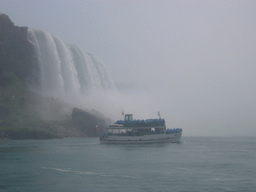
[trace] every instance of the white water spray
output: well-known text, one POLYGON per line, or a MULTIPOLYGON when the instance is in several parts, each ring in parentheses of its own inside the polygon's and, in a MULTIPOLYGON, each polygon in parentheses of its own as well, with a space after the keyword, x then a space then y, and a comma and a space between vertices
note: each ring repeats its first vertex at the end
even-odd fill
POLYGON ((39 72, 39 86, 30 88, 43 95, 58 98, 74 106, 84 109, 94 109, 99 111, 110 118, 121 118, 121 111, 124 109, 132 113, 136 111, 145 115, 148 111, 146 107, 150 105, 144 103, 148 100, 146 95, 139 98, 132 98, 130 94, 128 98, 117 90, 109 72, 103 62, 90 54, 87 53, 75 45, 66 44, 61 39, 41 30, 35 29, 28 29, 28 39, 33 45, 37 56, 39 72), (139 107, 141 103, 144 107, 139 107))

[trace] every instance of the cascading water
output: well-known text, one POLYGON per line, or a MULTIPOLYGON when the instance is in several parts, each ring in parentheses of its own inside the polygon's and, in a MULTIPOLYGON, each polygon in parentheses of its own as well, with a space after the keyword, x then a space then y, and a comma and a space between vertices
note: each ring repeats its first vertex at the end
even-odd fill
POLYGON ((103 63, 98 59, 87 53, 76 46, 64 43, 61 39, 50 34, 44 31, 35 29, 28 29, 28 39, 34 46, 38 61, 39 73, 40 77, 39 78, 40 85, 38 91, 46 95, 55 97, 63 99, 63 95, 85 95, 92 92, 96 90, 116 90, 115 86, 108 71, 103 63))
POLYGON ((148 104, 149 99, 147 99, 148 95, 142 95, 136 91, 137 95, 120 93, 116 88, 110 75, 105 65, 98 59, 90 54, 87 53, 75 45, 66 44, 61 39, 41 30, 35 29, 28 29, 28 40, 33 44, 35 51, 38 64, 36 78, 37 85, 31 84, 30 88, 35 91, 46 96, 54 97, 62 100, 74 106, 84 109, 94 109, 99 111, 107 117, 116 119, 120 118, 121 110, 124 109, 131 112, 138 111, 142 114, 146 115, 149 111, 144 103, 148 104))

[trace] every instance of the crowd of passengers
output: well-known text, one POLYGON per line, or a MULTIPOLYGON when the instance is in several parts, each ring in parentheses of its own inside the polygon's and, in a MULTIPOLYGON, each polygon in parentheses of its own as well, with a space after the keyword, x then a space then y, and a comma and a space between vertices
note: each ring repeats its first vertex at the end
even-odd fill
POLYGON ((165 120, 163 119, 147 119, 145 120, 135 120, 129 121, 119 120, 114 123, 116 124, 120 124, 124 126, 125 127, 149 127, 160 126, 164 126, 165 124, 165 120))
POLYGON ((166 134, 177 133, 183 132, 182 131, 182 129, 180 128, 175 128, 173 129, 168 129, 166 130, 166 134))

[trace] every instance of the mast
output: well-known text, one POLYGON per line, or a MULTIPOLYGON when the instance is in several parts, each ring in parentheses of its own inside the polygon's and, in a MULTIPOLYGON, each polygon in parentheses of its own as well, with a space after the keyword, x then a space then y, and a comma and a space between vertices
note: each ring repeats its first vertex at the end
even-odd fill
POLYGON ((157 114, 159 117, 160 120, 161 118, 160 111, 158 111, 157 114))

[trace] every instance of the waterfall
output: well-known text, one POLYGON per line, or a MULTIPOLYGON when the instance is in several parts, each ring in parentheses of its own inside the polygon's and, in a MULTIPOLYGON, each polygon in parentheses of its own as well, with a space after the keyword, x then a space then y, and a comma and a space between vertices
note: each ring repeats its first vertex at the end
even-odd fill
POLYGON ((87 110, 95 109, 101 113, 106 117, 111 118, 115 120, 120 118, 121 112, 124 109, 131 112, 137 111, 144 115, 148 113, 149 109, 141 104, 148 103, 148 95, 141 95, 138 90, 130 94, 118 91, 104 63, 94 56, 86 52, 75 45, 64 43, 61 39, 42 30, 34 29, 28 29, 28 40, 34 47, 36 55, 36 61, 37 67, 35 71, 36 84, 30 85, 30 89, 40 94, 60 99, 74 107, 76 107, 87 110))
POLYGON ((94 109, 102 113, 110 118, 113 113, 118 115, 122 108, 122 97, 117 90, 109 72, 108 71, 104 63, 94 56, 86 52, 75 45, 64 43, 61 39, 42 30, 34 29, 28 29, 28 40, 34 47, 36 55, 37 70, 36 77, 37 84, 30 84, 30 89, 40 94, 60 99, 73 106, 89 110, 94 109))
POLYGON ((39 71, 39 84, 37 91, 48 96, 52 96, 63 99, 64 95, 71 96, 79 96, 83 98, 95 90, 110 91, 115 91, 116 89, 112 79, 104 63, 95 57, 76 46, 65 43, 59 38, 52 35, 42 30, 34 29, 28 29, 28 39, 33 45, 36 53, 39 71))

